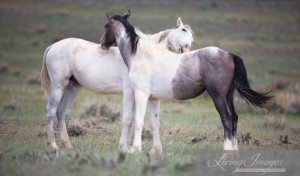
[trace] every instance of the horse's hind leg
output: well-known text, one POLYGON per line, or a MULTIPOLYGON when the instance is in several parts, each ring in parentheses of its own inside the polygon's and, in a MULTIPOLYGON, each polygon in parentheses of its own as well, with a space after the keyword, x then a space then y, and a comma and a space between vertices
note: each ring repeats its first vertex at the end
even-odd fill
POLYGON ((229 107, 232 114, 232 150, 238 150, 238 145, 237 134, 237 130, 238 116, 235 110, 234 104, 233 101, 234 88, 233 88, 228 92, 227 97, 227 102, 229 107))
POLYGON ((161 155, 162 151, 162 146, 161 144, 159 131, 160 125, 159 113, 160 107, 160 101, 157 99, 149 99, 148 103, 148 107, 150 112, 150 117, 151 127, 153 135, 153 144, 151 150, 148 152, 151 154, 157 153, 155 154, 161 155))
POLYGON ((220 116, 224 130, 224 142, 223 149, 226 150, 232 150, 232 141, 231 143, 232 137, 232 132, 231 113, 228 104, 227 105, 226 95, 219 93, 218 93, 211 91, 208 90, 208 92, 212 98, 216 108, 220 116))
POLYGON ((81 87, 78 83, 71 81, 70 81, 64 92, 63 96, 58 107, 57 113, 58 121, 58 126, 60 133, 60 138, 61 144, 67 148, 72 148, 72 146, 69 140, 69 137, 67 131, 66 124, 65 120, 68 114, 69 108, 72 103, 73 103, 75 98, 79 91, 80 91, 81 87))
POLYGON ((58 150, 58 146, 56 145, 54 131, 54 118, 56 115, 57 109, 58 107, 64 92, 65 86, 60 84, 59 86, 55 86, 51 85, 52 88, 50 97, 49 98, 47 106, 45 112, 46 110, 46 116, 47 134, 47 144, 53 148, 58 150))

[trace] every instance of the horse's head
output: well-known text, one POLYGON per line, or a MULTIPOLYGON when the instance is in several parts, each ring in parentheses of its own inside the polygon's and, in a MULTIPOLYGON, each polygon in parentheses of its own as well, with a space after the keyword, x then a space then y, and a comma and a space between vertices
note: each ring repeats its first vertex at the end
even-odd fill
MULTIPOLYGON (((127 20, 129 18, 130 14, 130 10, 128 10, 128 11, 124 16, 118 15, 114 15, 110 17, 106 12, 106 14, 108 19, 108 23, 105 26, 105 32, 103 36, 100 41, 102 48, 107 49, 112 46, 117 44, 117 38, 125 34, 128 29, 127 28, 128 26, 125 27, 124 24, 129 24, 127 20)), ((131 30, 134 30, 134 28, 132 27, 133 29, 131 30)))
POLYGON ((183 24, 180 17, 177 20, 177 28, 171 30, 169 34, 168 35, 168 45, 169 49, 176 52, 177 53, 183 53, 189 51, 192 45, 193 41, 193 32, 189 26, 183 24))

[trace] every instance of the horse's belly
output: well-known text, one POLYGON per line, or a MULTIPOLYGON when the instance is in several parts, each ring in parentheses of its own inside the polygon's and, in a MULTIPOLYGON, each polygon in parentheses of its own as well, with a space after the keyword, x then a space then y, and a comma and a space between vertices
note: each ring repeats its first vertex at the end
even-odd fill
POLYGON ((120 85, 108 85, 102 84, 101 87, 85 87, 88 89, 95 92, 105 94, 121 94, 122 92, 122 86, 120 85))
POLYGON ((111 76, 113 75, 108 76, 106 75, 102 75, 92 74, 94 75, 86 76, 82 77, 78 79, 75 75, 75 77, 82 86, 92 91, 99 93, 108 93, 106 94, 113 93, 122 93, 122 80, 120 76, 119 75, 111 76))

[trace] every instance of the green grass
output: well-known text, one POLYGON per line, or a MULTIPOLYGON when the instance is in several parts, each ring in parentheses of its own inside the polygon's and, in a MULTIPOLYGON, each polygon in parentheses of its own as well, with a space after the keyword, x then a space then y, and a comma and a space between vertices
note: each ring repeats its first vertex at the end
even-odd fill
MULTIPOLYGON (((131 22, 145 32, 154 33, 169 28, 175 27, 177 16, 181 17, 184 23, 190 24, 195 34, 195 41, 193 49, 213 45, 218 46, 239 55, 244 59, 248 72, 249 78, 254 88, 261 88, 274 85, 279 78, 287 79, 296 90, 285 90, 287 94, 293 91, 299 96, 300 72, 299 48, 300 44, 299 32, 300 26, 300 2, 296 1, 196 1, 189 1, 182 4, 182 1, 159 2, 145 1, 138 3, 134 0, 128 2, 118 1, 112 2, 106 1, 93 3, 78 1, 70 3, 61 1, 0 1, 0 63, 8 63, 8 71, 0 73, 0 175, 141 175, 144 165, 148 164, 146 153, 151 147, 152 140, 150 135, 145 136, 143 153, 139 155, 127 155, 124 163, 115 168, 107 163, 111 160, 117 160, 119 152, 117 148, 121 130, 121 122, 101 124, 102 129, 96 130, 89 130, 86 135, 70 139, 75 149, 69 150, 61 148, 57 153, 46 146, 45 131, 45 117, 44 110, 46 101, 39 85, 35 84, 28 84, 26 80, 33 71, 39 71, 44 50, 58 38, 77 37, 96 42, 101 38, 106 20, 105 12, 116 13, 123 13, 128 9, 132 10, 131 22), (15 102, 21 107, 17 110, 11 110, 4 107, 10 102, 15 102), (20 70, 20 76, 13 75, 16 69, 20 70)), ((196 175, 198 170, 194 168, 186 172, 177 171, 174 165, 184 163, 194 158, 196 154, 207 151, 221 151, 223 131, 219 116, 208 95, 204 94, 198 98, 189 101, 179 102, 162 101, 161 112, 161 137, 163 148, 163 157, 166 161, 164 166, 153 172, 154 175, 196 175), (208 139, 191 145, 191 140, 196 136, 204 136, 208 139), (177 125, 181 130, 175 134, 169 134, 170 130, 177 125)), ((250 111, 239 111, 238 135, 250 132, 252 138, 249 145, 240 145, 240 150, 300 150, 300 135, 292 132, 291 128, 296 125, 300 126, 299 114, 279 114, 274 111, 267 113, 256 110, 250 111), (284 119, 286 127, 282 130, 266 129, 263 124, 268 116, 274 116, 275 120, 284 119), (280 144, 279 135, 288 136, 291 144, 280 144), (259 141, 260 145, 253 144, 255 139, 259 141)), ((122 95, 95 95, 95 93, 84 90, 78 95, 70 113, 70 118, 78 118, 92 102, 101 104, 110 101, 121 111, 122 95)), ((147 114, 145 129, 150 130, 149 119, 147 114)), ((274 91, 275 96, 280 91, 274 91)))

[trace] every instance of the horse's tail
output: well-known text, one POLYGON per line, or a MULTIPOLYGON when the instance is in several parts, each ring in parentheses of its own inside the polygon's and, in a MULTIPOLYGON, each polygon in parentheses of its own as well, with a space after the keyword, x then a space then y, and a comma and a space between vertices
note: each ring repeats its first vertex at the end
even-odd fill
POLYGON ((51 46, 47 47, 44 53, 42 64, 40 75, 39 82, 40 80, 41 85, 46 97, 48 97, 50 95, 51 91, 51 82, 49 76, 47 67, 46 63, 46 59, 48 51, 50 50, 51 46))
POLYGON ((251 88, 248 81, 246 68, 245 67, 243 60, 239 57, 233 54, 232 55, 235 67, 234 74, 234 84, 236 89, 239 93, 245 100, 249 105, 251 104, 257 107, 264 109, 266 109, 267 106, 269 101, 272 100, 273 96, 272 97, 271 92, 267 92, 263 93, 257 92, 252 89, 251 88))

